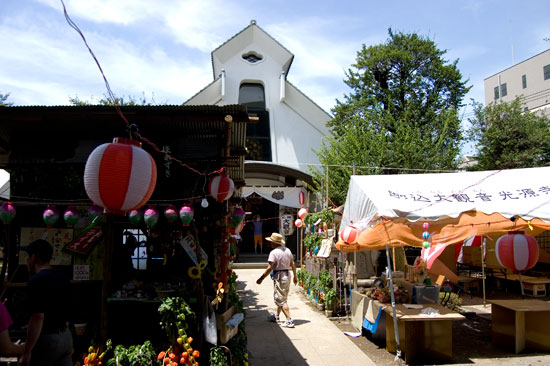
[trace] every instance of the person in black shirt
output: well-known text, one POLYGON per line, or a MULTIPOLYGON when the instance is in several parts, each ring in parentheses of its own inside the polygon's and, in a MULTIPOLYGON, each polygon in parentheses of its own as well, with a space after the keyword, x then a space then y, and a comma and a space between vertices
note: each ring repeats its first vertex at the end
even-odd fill
POLYGON ((54 271, 49 264, 53 254, 53 248, 47 241, 39 239, 22 248, 28 254, 27 265, 32 276, 28 282, 29 298, 28 306, 30 315, 24 352, 19 361, 19 365, 34 365, 68 366, 72 365, 72 357, 73 339, 68 327, 68 322, 70 298, 70 287, 68 279, 61 273, 54 271))

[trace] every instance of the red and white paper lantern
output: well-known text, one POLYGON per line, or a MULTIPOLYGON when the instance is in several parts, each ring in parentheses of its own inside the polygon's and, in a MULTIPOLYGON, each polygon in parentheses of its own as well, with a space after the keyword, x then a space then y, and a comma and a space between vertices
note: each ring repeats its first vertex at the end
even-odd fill
POLYGON ((358 231, 356 227, 352 225, 350 225, 346 227, 340 232, 340 237, 345 243, 350 244, 354 243, 356 240, 358 235, 358 231))
POLYGON ((299 228, 301 228, 303 226, 303 222, 302 220, 298 218, 298 219, 295 220, 295 226, 299 228))
POLYGON ((307 209, 303 208, 301 208, 298 212, 298 217, 302 220, 304 219, 308 212, 307 209))
POLYGON ((232 195, 234 191, 234 183, 232 179, 224 175, 217 175, 210 180, 209 187, 209 192, 212 197, 218 202, 222 202, 229 199, 232 195))
POLYGON ((304 191, 300 191, 298 197, 300 206, 303 207, 305 202, 305 195, 304 191))
POLYGON ((84 174, 84 185, 88 196, 95 204, 105 208, 107 212, 120 214, 143 206, 150 198, 156 185, 157 173, 156 165, 151 155, 141 148, 141 142, 124 138, 114 138, 113 143, 106 143, 95 148, 90 155, 86 163, 84 174))
POLYGON ((533 267, 537 263, 539 256, 539 247, 535 238, 529 235, 525 235, 523 231, 512 231, 497 240, 495 249, 497 260, 502 266, 511 270, 516 273, 521 273, 533 267))

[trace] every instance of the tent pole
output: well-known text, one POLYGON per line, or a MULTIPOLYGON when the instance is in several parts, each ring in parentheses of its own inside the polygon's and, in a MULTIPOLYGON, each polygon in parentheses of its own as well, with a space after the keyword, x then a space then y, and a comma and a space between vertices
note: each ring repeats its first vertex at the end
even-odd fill
POLYGON ((387 268, 391 300, 392 306, 393 322, 395 335, 396 345, 396 357, 399 361, 399 365, 401 366, 402 364, 400 345, 399 338, 399 333, 396 312, 395 297, 393 289, 392 271, 390 263, 389 244, 386 244, 386 252, 388 264, 386 268, 387 268))
MULTIPOLYGON (((357 270, 357 251, 354 251, 354 264, 352 276, 353 276, 353 287, 356 292, 358 290, 358 286, 357 279, 358 281, 357 270)), ((352 174, 355 175, 356 175, 356 169, 355 162, 353 162, 352 169, 352 174)))
POLYGON ((483 300, 483 305, 485 308, 486 304, 486 296, 485 277, 485 269, 484 271, 485 264, 484 259, 484 255, 486 248, 486 238, 487 237, 483 236, 481 252, 482 273, 482 280, 483 300))

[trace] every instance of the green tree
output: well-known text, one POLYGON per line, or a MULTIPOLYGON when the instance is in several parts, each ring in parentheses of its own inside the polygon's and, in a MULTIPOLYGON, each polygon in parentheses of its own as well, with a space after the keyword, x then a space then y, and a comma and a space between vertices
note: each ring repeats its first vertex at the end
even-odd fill
MULTIPOLYGON (((438 49, 432 40, 415 34, 395 33, 389 28, 389 37, 385 43, 368 47, 364 45, 357 55, 356 61, 346 73, 345 83, 352 89, 332 110, 334 117, 329 123, 332 134, 317 153, 323 165, 349 166, 345 168, 329 168, 329 195, 337 205, 345 200, 352 163, 369 169, 359 168, 356 174, 385 174, 401 172, 401 169, 453 169, 457 166, 462 136, 462 131, 457 111, 462 105, 462 100, 469 89, 457 67, 458 60, 450 63, 443 58, 446 52, 438 49), (385 170, 378 167, 390 167, 385 170)), ((313 168, 312 173, 317 186, 321 187, 325 174, 322 169, 313 168)))
POLYGON ((550 165, 550 121, 548 117, 522 111, 521 99, 517 98, 512 103, 494 103, 484 108, 480 103, 474 103, 474 117, 469 120, 471 126, 468 131, 469 138, 477 150, 477 164, 469 169, 476 170, 489 170, 546 166, 550 165))
POLYGON ((10 106, 14 104, 10 102, 7 102, 7 100, 10 94, 9 93, 5 94, 1 94, 0 92, 0 106, 10 106))
MULTIPOLYGON (((147 98, 143 92, 142 96, 138 98, 133 96, 121 97, 116 97, 116 101, 118 105, 123 106, 135 106, 140 105, 145 106, 158 105, 154 98, 154 94, 152 94, 150 99, 147 98)), ((96 101, 92 96, 91 101, 82 100, 77 96, 73 97, 69 97, 69 101, 71 105, 78 106, 101 105, 108 106, 112 106, 113 102, 108 95, 104 95, 104 96, 96 101)))

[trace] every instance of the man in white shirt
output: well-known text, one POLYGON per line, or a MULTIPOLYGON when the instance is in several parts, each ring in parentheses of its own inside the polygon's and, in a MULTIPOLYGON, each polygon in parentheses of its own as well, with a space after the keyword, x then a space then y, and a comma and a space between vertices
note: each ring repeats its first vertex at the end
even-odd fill
POLYGON ((271 314, 268 318, 270 321, 279 322, 279 317, 281 310, 285 314, 286 320, 282 325, 284 327, 294 328, 294 324, 289 311, 287 300, 290 287, 290 269, 293 273, 293 281, 295 285, 297 284, 296 269, 293 256, 290 250, 285 245, 282 235, 278 233, 272 233, 270 237, 264 238, 272 243, 276 246, 270 253, 268 259, 268 266, 260 278, 256 281, 259 285, 273 270, 274 292, 274 300, 277 307, 277 314, 271 314))

